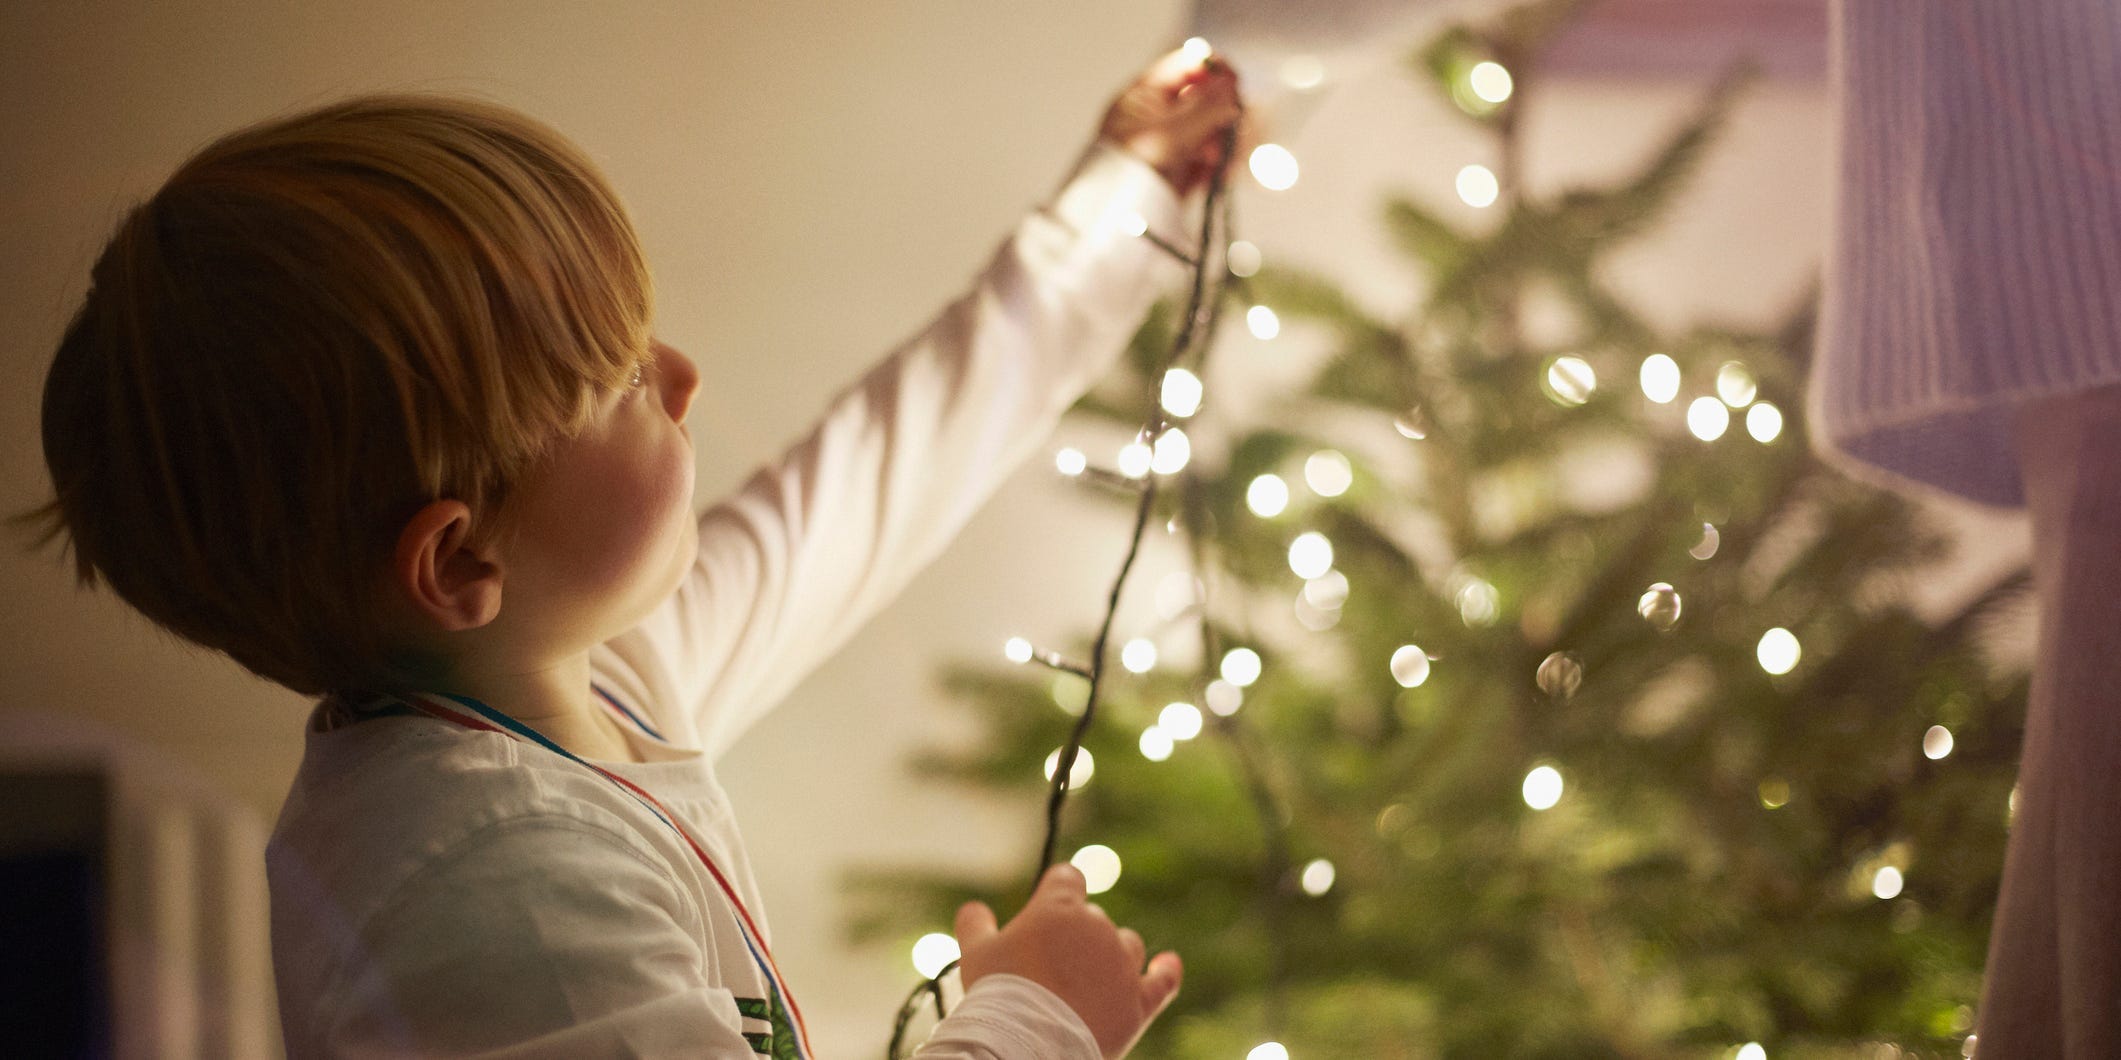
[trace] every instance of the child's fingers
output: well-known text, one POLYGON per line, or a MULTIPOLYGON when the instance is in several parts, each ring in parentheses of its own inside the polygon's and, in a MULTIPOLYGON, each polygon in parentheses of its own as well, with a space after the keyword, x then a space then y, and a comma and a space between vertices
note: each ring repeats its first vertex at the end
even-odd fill
POLYGON ((1131 972, 1140 972, 1143 968, 1146 957, 1145 942, 1139 933, 1133 929, 1124 927, 1117 930, 1121 947, 1128 960, 1128 967, 1131 972))
POLYGON ((973 944, 996 934, 998 930, 997 920, 992 910, 984 902, 972 901, 961 906, 955 918, 955 934, 961 952, 973 944))
POLYGON ((1192 75, 1203 69, 1203 62, 1189 54, 1182 47, 1166 53, 1154 61, 1144 75, 1144 80, 1174 93, 1192 75))
POLYGON ((1232 88, 1194 92, 1177 102, 1170 117, 1170 126, 1173 137, 1183 142, 1205 138, 1218 134, 1221 129, 1241 121, 1245 113, 1241 100, 1232 88))
POLYGON ((1182 961, 1174 951, 1164 951, 1149 962, 1148 971, 1142 976, 1140 998, 1143 1010, 1152 1018, 1163 1010, 1177 995, 1183 975, 1182 961))
POLYGON ((1070 863, 1063 862, 1051 866, 1041 879, 1032 896, 1034 902, 1042 900, 1081 903, 1087 901, 1087 881, 1083 873, 1070 863))

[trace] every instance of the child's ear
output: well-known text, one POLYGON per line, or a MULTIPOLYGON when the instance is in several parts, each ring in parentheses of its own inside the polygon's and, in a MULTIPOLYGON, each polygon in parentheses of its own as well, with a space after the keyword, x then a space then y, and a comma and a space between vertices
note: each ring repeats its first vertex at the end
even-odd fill
POLYGON ((434 622, 441 630, 453 632, 485 626, 499 613, 503 572, 497 561, 473 552, 467 545, 472 522, 469 507, 460 501, 445 498, 428 503, 408 521, 398 540, 392 566, 392 581, 416 613, 434 622))

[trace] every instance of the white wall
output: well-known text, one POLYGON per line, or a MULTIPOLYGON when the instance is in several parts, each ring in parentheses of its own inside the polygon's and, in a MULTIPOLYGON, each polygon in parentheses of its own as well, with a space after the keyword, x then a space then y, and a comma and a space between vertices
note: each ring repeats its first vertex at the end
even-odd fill
MULTIPOLYGON (((955 293, 1022 211, 1044 195, 1087 139, 1106 100, 1142 62, 1183 34, 1185 9, 1177 0, 855 2, 792 0, 771 4, 384 3, 11 4, 0 19, 0 388, 0 506, 16 511, 45 497, 35 410, 51 346, 85 287, 87 266, 118 214, 205 140, 251 120, 354 91, 386 87, 477 90, 529 111, 577 138, 608 170, 641 226, 660 288, 661 333, 701 363, 704 384, 693 416, 703 504, 796 436, 830 393, 909 333, 955 293)), ((1034 841, 1032 806, 994 807, 912 785, 901 763, 907 750, 963 729, 929 679, 939 660, 991 654, 1010 632, 1060 636, 1091 621, 1121 545, 1120 530, 1042 472, 1028 467, 932 569, 723 764, 770 901, 778 952, 826 1056, 873 1052, 912 976, 902 953, 850 955, 838 943, 837 875, 850 864, 954 858, 1009 865, 1034 841), (1032 545, 1054 549, 1049 562, 1023 562, 1032 545)), ((80 714, 125 730, 271 818, 298 761, 304 702, 223 660, 177 645, 105 595, 76 595, 55 559, 0 550, 0 709, 80 714)), ((1827 168, 1823 85, 1785 82, 1767 85, 1744 106, 1682 218, 1616 264, 1629 289, 1671 322, 1705 311, 1759 321, 1790 301, 1822 247, 1827 168)), ((1444 202, 1459 164, 1480 159, 1474 136, 1388 67, 1374 69, 1327 99, 1289 142, 1306 166, 1298 188, 1277 197, 1248 185, 1240 202, 1245 232, 1269 253, 1335 270, 1379 308, 1406 305, 1406 280, 1375 224, 1380 190, 1413 186, 1444 202)), ((1562 84, 1531 114, 1531 156, 1541 181, 1611 176, 1688 106, 1691 85, 1562 84)), ((1271 346, 1221 357, 1226 386, 1276 374, 1271 346)))

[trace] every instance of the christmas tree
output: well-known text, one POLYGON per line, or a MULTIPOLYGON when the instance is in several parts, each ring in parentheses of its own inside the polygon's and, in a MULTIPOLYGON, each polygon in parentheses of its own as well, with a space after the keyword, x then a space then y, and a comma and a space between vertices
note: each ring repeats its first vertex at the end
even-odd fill
MULTIPOLYGON (((1812 319, 1809 298, 1771 332, 1712 326, 1661 332, 1601 281, 1601 260, 1667 214, 1748 78, 1734 70, 1626 181, 1536 198, 1522 191, 1518 118, 1540 56, 1576 5, 1549 1, 1443 35, 1408 62, 1498 142, 1499 171, 1461 194, 1494 196, 1490 226, 1456 228, 1412 195, 1386 202, 1382 222, 1422 272, 1425 290, 1394 320, 1372 315, 1322 277, 1228 255, 1230 313, 1330 329, 1334 348, 1283 418, 1194 438, 1192 461, 1161 478, 1151 535, 1192 565, 1154 584, 1161 631, 1130 644, 1104 684, 1063 822, 1059 855, 1082 865, 1114 919, 1186 958, 1185 989, 1139 1050, 1154 1057, 1691 1056, 1958 1056, 1970 1030, 2008 823, 2026 683, 1982 649, 1992 615, 2027 586, 2015 571, 1942 617, 1917 614, 1905 590, 1946 558, 1950 539, 1909 501, 1843 477, 1807 450, 1800 401, 1812 319)), ((947 682, 984 733, 976 750, 931 753, 914 768, 1037 809, 1083 698, 1080 674, 994 660, 951 667, 947 682)), ((992 879, 895 867, 858 875, 856 937, 902 944, 947 926, 961 901, 1019 906, 1035 859, 992 879)), ((1148 419, 1176 327, 1166 306, 1137 335, 1128 366, 1077 410, 1130 429, 1148 419)), ((1126 489, 1086 491, 1132 506, 1126 489)), ((1084 658, 1089 635, 1056 654, 1084 658)))

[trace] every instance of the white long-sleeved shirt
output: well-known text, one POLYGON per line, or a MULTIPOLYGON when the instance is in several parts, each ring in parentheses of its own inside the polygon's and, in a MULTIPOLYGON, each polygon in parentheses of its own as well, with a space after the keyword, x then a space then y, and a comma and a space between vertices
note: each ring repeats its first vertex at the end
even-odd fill
MULTIPOLYGON (((639 716, 663 738, 629 733, 642 763, 596 763, 646 789, 679 817, 728 882, 722 887, 681 837, 605 776, 534 745, 424 717, 381 717, 335 727, 332 701, 317 704, 300 767, 267 850, 275 973, 290 1056, 473 1054, 516 1057, 793 1055, 787 1017, 776 1019, 764 976, 737 926, 739 901, 771 943, 760 894, 713 761, 927 565, 1115 358, 1151 303, 1184 276, 1184 266, 1135 234, 1142 224, 1167 238, 1179 235, 1184 210, 1169 186, 1144 162, 1104 143, 1093 144, 1051 202, 1022 221, 963 297, 834 400, 813 431, 699 518, 699 556, 678 591, 638 627, 591 651, 596 688, 639 716)), ((921 1058, 1095 1058, 1099 1051, 1084 1022, 1052 993, 1024 978, 996 974, 979 980, 920 1050, 921 1058)))

